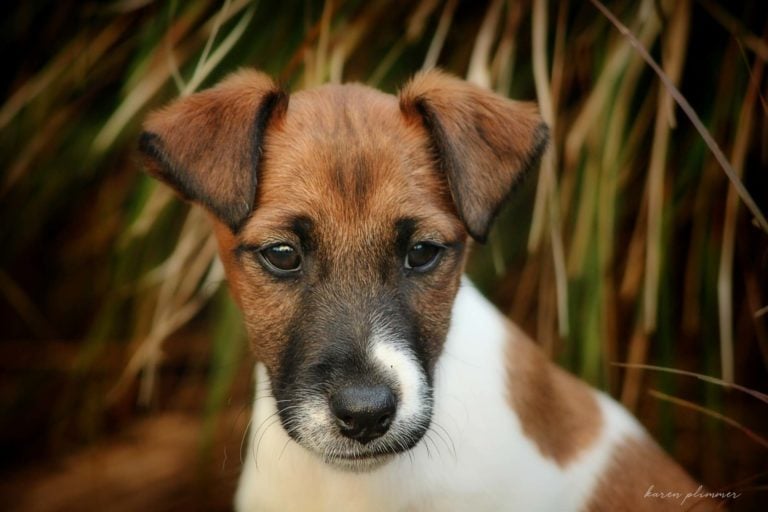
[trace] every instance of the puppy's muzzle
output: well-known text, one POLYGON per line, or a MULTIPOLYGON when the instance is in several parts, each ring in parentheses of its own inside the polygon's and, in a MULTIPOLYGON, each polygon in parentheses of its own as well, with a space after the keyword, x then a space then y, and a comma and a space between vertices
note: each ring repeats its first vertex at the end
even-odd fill
POLYGON ((395 416, 397 408, 397 399, 393 391, 387 386, 381 385, 375 386, 352 385, 341 388, 331 395, 329 402, 330 408, 340 432, 345 437, 356 440, 362 444, 366 444, 384 435, 389 429, 395 416))

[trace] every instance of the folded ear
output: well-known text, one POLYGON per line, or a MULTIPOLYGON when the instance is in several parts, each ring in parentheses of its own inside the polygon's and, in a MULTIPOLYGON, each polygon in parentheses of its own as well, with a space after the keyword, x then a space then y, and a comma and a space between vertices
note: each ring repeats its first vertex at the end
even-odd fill
POLYGON ((408 117, 418 117, 429 133, 439 168, 445 175, 455 206, 470 235, 478 241, 485 241, 492 222, 509 193, 524 172, 537 166, 548 140, 548 128, 543 122, 534 104, 512 101, 437 70, 431 70, 416 75, 401 91, 399 96, 401 111, 408 117))
POLYGON ((249 215, 254 205, 257 175, 262 153, 264 134, 271 118, 283 114, 287 107, 288 97, 268 76, 252 70, 243 70, 230 75, 215 87, 177 100, 166 107, 149 115, 145 123, 139 144, 149 173, 170 185, 182 196, 205 207, 234 232, 249 215))

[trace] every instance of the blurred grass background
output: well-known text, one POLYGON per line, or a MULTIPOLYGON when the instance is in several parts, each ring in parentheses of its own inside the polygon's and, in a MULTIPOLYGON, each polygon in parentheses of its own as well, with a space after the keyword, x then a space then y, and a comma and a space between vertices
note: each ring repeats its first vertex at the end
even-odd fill
POLYGON ((542 0, 298 1, 41 1, 4 3, 0 20, 5 64, 0 111, 0 433, 0 498, 14 510, 126 510, 227 509, 237 474, 250 397, 250 359, 204 217, 143 174, 135 150, 143 115, 174 97, 209 86, 240 65, 263 69, 294 90, 329 81, 359 81, 393 92, 417 69, 437 65, 513 98, 538 100, 555 136, 539 173, 528 180, 502 214, 487 246, 475 248, 468 271, 481 288, 556 360, 631 408, 673 455, 713 489, 737 490, 743 495, 728 505, 733 510, 761 510, 768 499, 768 404, 768 362, 768 235, 760 225, 768 208, 768 112, 764 66, 768 56, 768 1, 669 0, 609 1, 605 5, 633 32, 698 114, 744 186, 741 195, 651 68, 591 2, 542 0), (756 208, 745 208, 743 190, 753 198, 756 208), (642 368, 644 364, 676 369, 678 373, 642 368))

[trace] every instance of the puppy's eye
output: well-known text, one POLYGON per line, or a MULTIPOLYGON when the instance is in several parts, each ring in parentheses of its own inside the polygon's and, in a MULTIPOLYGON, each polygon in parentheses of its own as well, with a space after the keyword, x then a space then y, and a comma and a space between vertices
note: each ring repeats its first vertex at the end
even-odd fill
POLYGON ((405 262, 405 269, 414 270, 420 272, 425 272, 432 269, 437 264, 444 249, 444 247, 434 243, 428 242, 419 242, 412 246, 406 255, 405 262))
POLYGON ((278 275, 284 275, 298 271, 301 267, 301 257, 297 250, 287 244, 275 244, 262 249, 258 251, 258 255, 264 266, 270 271, 278 275))

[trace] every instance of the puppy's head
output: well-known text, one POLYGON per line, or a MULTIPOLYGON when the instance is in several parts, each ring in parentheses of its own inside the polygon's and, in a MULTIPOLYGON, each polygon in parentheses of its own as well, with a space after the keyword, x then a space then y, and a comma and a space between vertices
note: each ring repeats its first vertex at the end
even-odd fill
POLYGON ((209 90, 179 100, 149 117, 140 143, 150 172, 211 213, 231 289, 243 312, 253 350, 267 368, 282 425, 294 440, 336 467, 358 470, 370 469, 418 443, 431 424, 432 375, 449 327, 451 309, 464 263, 468 237, 484 241, 496 212, 521 174, 536 163, 546 143, 547 131, 533 105, 512 102, 435 70, 418 75, 395 97, 360 85, 324 86, 288 96, 267 77, 253 71, 241 71, 209 90))

